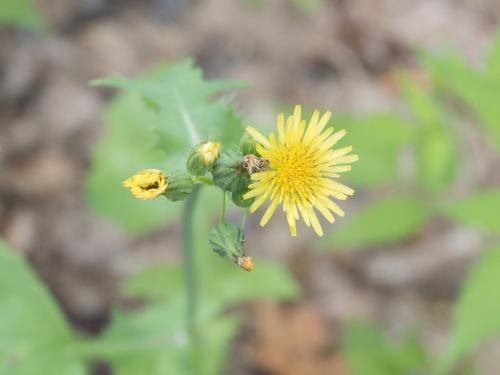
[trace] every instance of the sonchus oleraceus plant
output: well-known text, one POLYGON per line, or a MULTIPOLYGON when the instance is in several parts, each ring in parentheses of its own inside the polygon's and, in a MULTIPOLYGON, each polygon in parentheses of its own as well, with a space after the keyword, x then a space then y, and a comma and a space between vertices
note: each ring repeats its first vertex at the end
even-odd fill
POLYGON ((338 141, 346 135, 346 130, 334 131, 334 127, 326 127, 332 115, 329 111, 321 114, 316 109, 309 120, 302 118, 301 105, 296 105, 292 114, 286 118, 282 112, 277 116, 277 133, 271 132, 267 137, 250 125, 237 146, 223 151, 217 140, 206 140, 193 147, 186 162, 186 170, 169 174, 157 169, 144 169, 122 182, 137 199, 148 200, 163 196, 172 201, 186 200, 198 185, 209 185, 220 189, 222 193, 220 223, 211 230, 208 240, 213 250, 221 256, 228 259, 245 271, 252 271, 254 267, 253 259, 245 253, 243 228, 248 208, 252 214, 265 204, 268 204, 259 222, 264 227, 280 206, 293 237, 297 235, 297 221, 301 220, 319 236, 324 234, 318 216, 318 212, 330 223, 335 223, 335 216, 343 217, 345 213, 335 200, 346 200, 355 191, 338 181, 342 173, 351 170, 351 164, 359 159, 352 152, 352 147, 334 148, 338 141), (233 202, 244 210, 243 224, 225 222, 225 199, 229 194, 233 202))

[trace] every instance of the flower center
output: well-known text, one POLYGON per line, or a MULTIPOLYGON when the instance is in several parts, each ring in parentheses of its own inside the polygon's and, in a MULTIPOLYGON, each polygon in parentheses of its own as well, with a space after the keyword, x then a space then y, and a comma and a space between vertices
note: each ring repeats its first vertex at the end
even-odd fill
POLYGON ((271 168, 276 170, 275 183, 282 195, 287 196, 294 202, 307 200, 313 194, 318 183, 318 180, 321 176, 320 170, 317 165, 317 159, 314 154, 314 151, 299 143, 297 144, 280 147, 276 155, 276 159, 271 162, 271 168))

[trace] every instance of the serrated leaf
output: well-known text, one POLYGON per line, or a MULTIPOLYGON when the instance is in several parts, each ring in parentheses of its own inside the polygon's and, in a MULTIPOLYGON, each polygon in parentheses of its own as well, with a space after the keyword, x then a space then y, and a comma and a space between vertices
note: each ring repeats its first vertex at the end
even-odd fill
POLYGON ((398 342, 391 342, 386 339, 381 329, 371 324, 359 322, 351 322, 345 326, 345 334, 342 347, 342 351, 347 361, 350 371, 349 373, 353 375, 396 375, 420 373, 427 364, 427 355, 420 337, 414 333, 410 332, 398 342))
POLYGON ((85 373, 83 364, 79 361, 70 357, 67 351, 71 346, 77 344, 78 340, 70 329, 52 297, 42 284, 33 274, 25 260, 8 249, 5 245, 0 242, 0 369, 2 374, 19 375, 58 374, 81 375, 85 373))
MULTIPOLYGON (((117 76, 93 81, 95 85, 116 87, 139 94, 146 99, 150 107, 154 106, 157 113, 153 126, 159 136, 158 147, 166 152, 170 162, 178 160, 179 155, 183 158, 192 146, 203 140, 214 140, 225 146, 232 146, 238 141, 243 131, 241 121, 234 113, 230 105, 224 100, 211 100, 213 96, 225 90, 245 87, 241 82, 223 81, 205 81, 200 70, 194 66, 192 60, 185 60, 166 69, 159 69, 153 72, 147 77, 131 79, 117 76)), ((177 168, 184 168, 183 164, 176 164, 177 168)))
POLYGON ((490 190, 477 192, 462 200, 449 203, 445 205, 442 209, 443 214, 452 220, 464 225, 468 225, 487 232, 500 233, 500 202, 500 190, 490 190))
POLYGON ((352 170, 344 175, 347 181, 355 187, 364 187, 396 181, 399 176, 399 155, 404 146, 412 139, 412 129, 396 115, 388 112, 356 117, 342 116, 334 116, 332 123, 336 129, 345 129, 349 132, 339 143, 339 147, 353 145, 354 153, 359 155, 360 159, 352 166, 352 170))
POLYGON ((357 248, 386 245, 396 243, 412 236, 422 229, 430 217, 431 211, 429 207, 421 200, 412 196, 400 196, 380 200, 366 207, 362 208, 359 212, 350 214, 349 220, 324 239, 324 246, 336 248, 357 248))
POLYGON ((500 248, 495 248, 486 252, 471 271, 463 287, 458 300, 454 307, 454 314, 452 326, 451 340, 441 360, 439 369, 441 373, 448 372, 457 360, 473 351, 482 343, 500 333, 500 300, 496 298, 500 281, 500 248))
POLYGON ((43 29, 44 24, 38 13, 38 12, 31 0, 2 0, 0 3, 0 25, 2 24, 14 26, 21 26, 36 30, 43 29))

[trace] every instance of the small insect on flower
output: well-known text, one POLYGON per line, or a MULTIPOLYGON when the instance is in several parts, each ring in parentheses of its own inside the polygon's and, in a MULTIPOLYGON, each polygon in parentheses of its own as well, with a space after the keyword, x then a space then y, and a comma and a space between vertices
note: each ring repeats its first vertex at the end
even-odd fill
POLYGON ((123 182, 123 187, 130 188, 131 192, 136 198, 146 200, 154 198, 163 193, 167 189, 168 183, 167 176, 162 171, 155 169, 147 169, 141 171, 124 181, 123 182))
POLYGON ((301 106, 296 106, 292 115, 285 120, 283 113, 279 114, 277 119, 278 137, 272 132, 267 138, 251 126, 245 130, 257 140, 256 151, 269 162, 268 170, 252 174, 248 192, 244 195, 245 199, 256 198, 249 211, 254 212, 267 201, 271 201, 261 220, 260 225, 265 226, 279 205, 283 207, 292 236, 296 236, 296 222, 299 218, 299 212, 307 227, 311 226, 319 236, 323 236, 323 230, 316 214, 316 209, 332 224, 335 220, 333 214, 343 217, 344 212, 331 198, 343 200, 354 193, 352 189, 334 180, 341 173, 351 170, 350 164, 358 160, 358 155, 348 155, 352 150, 352 146, 335 149, 331 149, 346 133, 345 129, 334 133, 333 128, 329 127, 324 130, 331 116, 331 112, 326 112, 320 117, 319 110, 314 112, 308 124, 301 117, 301 106))

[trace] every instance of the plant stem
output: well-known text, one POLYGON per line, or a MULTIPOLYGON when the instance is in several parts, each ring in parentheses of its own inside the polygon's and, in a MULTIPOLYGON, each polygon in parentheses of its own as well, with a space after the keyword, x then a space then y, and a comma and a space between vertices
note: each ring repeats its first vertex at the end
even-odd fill
POLYGON ((200 183, 210 185, 214 185, 214 183, 212 179, 208 177, 203 176, 200 176, 196 177, 192 177, 193 182, 196 184, 196 183, 200 183))
POLYGON ((222 191, 222 200, 220 214, 220 223, 225 223, 225 207, 226 195, 225 191, 222 191))
POLYGON ((247 221, 248 215, 248 208, 244 208, 243 211, 241 225, 242 230, 245 226, 247 221))
POLYGON ((186 309, 186 317, 187 328, 191 341, 196 341, 196 323, 197 299, 198 295, 195 265, 193 241, 194 236, 193 225, 194 210, 201 186, 197 185, 193 189, 191 194, 185 203, 182 220, 182 247, 184 274, 186 289, 187 304, 186 309))

